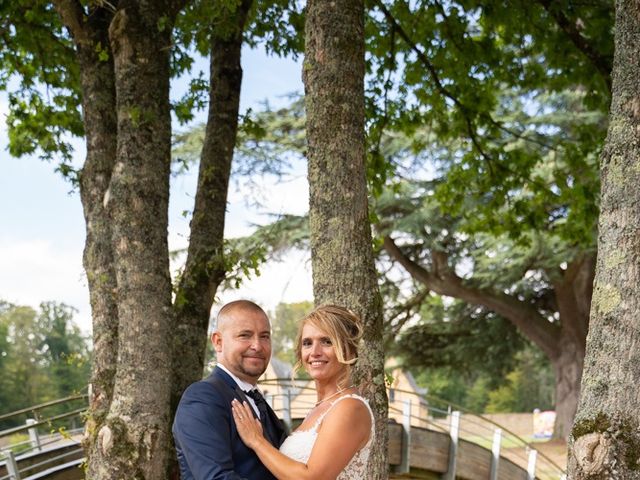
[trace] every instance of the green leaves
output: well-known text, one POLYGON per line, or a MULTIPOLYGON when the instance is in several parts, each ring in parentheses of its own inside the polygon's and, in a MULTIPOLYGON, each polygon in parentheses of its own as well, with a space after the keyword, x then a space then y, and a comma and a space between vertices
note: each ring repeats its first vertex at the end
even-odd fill
POLYGON ((103 62, 107 62, 108 61, 110 57, 109 53, 108 48, 107 46, 103 46, 101 42, 97 42, 95 46, 95 51, 98 55, 98 57, 99 61, 103 62))
POLYGON ((5 32, 0 38, 0 88, 9 91, 9 113, 7 120, 10 154, 17 156, 36 153, 45 159, 60 158, 62 164, 69 164, 73 150, 68 136, 81 136, 83 132, 80 108, 79 85, 79 73, 75 64, 73 46, 52 5, 48 3, 28 0, 0 3, 0 30, 5 32))
POLYGON ((29 307, 13 305, 0 300, 0 412, 6 413, 22 408, 79 392, 85 388, 89 379, 90 363, 89 340, 83 335, 73 321, 74 309, 67 305, 55 302, 43 302, 37 311, 29 307))
MULTIPOLYGON (((606 132, 606 112, 610 94, 600 66, 610 64, 612 48, 612 6, 605 2, 577 6, 570 2, 553 2, 545 9, 546 2, 463 1, 444 4, 437 2, 388 2, 377 0, 368 18, 368 43, 369 93, 376 96, 368 100, 370 138, 380 138, 382 132, 394 131, 413 139, 421 129, 435 133, 434 141, 422 145, 425 157, 443 173, 436 195, 444 210, 467 220, 466 232, 491 231, 497 234, 508 233, 515 238, 525 229, 551 229, 564 239, 585 245, 593 244, 598 186, 596 161, 606 132), (575 182, 573 173, 579 172, 581 179, 575 182), (567 25, 581 26, 576 33, 567 25)), ((394 178, 387 170, 380 179, 394 178)), ((379 164, 374 150, 372 164, 379 164)))

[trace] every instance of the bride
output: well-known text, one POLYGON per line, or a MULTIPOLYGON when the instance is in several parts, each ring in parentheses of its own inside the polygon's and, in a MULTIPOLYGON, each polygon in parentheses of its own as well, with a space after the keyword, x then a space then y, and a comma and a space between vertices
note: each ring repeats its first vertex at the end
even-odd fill
POLYGON ((300 426, 284 442, 278 451, 263 436, 260 422, 256 418, 250 405, 234 400, 232 406, 233 416, 240 436, 245 444, 254 450, 264 465, 280 480, 328 479, 351 480, 366 479, 366 465, 374 435, 374 418, 367 401, 357 393, 355 386, 351 382, 351 368, 357 359, 357 346, 362 334, 361 320, 345 308, 327 304, 314 310, 301 321, 296 342, 296 369, 302 365, 316 383, 317 401, 300 426))

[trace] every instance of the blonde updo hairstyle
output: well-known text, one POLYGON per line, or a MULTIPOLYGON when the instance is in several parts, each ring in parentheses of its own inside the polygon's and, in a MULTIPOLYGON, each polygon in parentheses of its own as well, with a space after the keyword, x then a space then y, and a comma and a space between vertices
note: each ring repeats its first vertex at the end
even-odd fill
POLYGON ((293 371, 293 376, 303 366, 302 359, 302 333, 305 325, 310 325, 324 332, 330 339, 335 351, 338 362, 344 365, 344 370, 338 381, 338 388, 346 388, 351 377, 352 367, 358 359, 358 347, 363 331, 362 322, 359 317, 347 309, 339 306, 327 304, 316 308, 301 320, 299 326, 295 344, 295 353, 297 361, 293 371))

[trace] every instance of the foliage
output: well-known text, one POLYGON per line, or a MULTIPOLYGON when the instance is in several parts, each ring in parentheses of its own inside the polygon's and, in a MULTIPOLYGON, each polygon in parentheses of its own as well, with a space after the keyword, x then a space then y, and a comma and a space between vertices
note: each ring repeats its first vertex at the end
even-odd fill
MULTIPOLYGON (((201 0, 188 3, 177 18, 175 34, 175 47, 172 51, 173 69, 176 75, 186 74, 190 76, 189 87, 183 97, 174 103, 174 111, 179 121, 183 124, 193 119, 195 111, 204 109, 207 105, 209 85, 202 72, 192 71, 196 55, 209 57, 212 37, 225 38, 232 34, 233 24, 231 20, 239 4, 238 0, 201 0)), ((297 0, 267 0, 253 3, 244 37, 245 44, 252 48, 263 46, 268 54, 295 57, 303 51, 304 32, 304 19, 302 3, 297 0)))
POLYGON ((25 452, 31 449, 30 438, 28 434, 24 433, 16 433, 8 437, 7 441, 8 445, 12 445, 11 450, 15 456, 19 455, 20 453, 25 452))
MULTIPOLYGON (((428 395, 444 399, 454 404, 471 409, 466 401, 470 385, 473 381, 473 377, 467 377, 451 370, 448 366, 443 368, 421 369, 412 370, 417 383, 421 387, 426 388, 428 395)), ((439 404, 436 408, 443 408, 439 404)))
MULTIPOLYGON (((232 167, 232 178, 242 178, 244 183, 254 181, 254 178, 266 175, 283 176, 292 168, 292 161, 303 158, 306 152, 305 123, 303 98, 295 94, 289 95, 290 104, 274 111, 267 102, 259 112, 249 111, 241 117, 232 167)), ((190 168, 199 161, 206 127, 203 123, 173 136, 173 159, 180 167, 178 171, 190 168)))
POLYGON ((308 301, 293 303, 279 303, 272 315, 272 352, 275 357, 292 365, 296 364, 294 348, 294 344, 297 334, 300 320, 313 309, 313 303, 308 301))
MULTIPOLYGON (((52 2, 32 0, 0 1, 0 89, 9 91, 9 113, 7 120, 10 153, 16 157, 36 153, 45 159, 58 161, 57 170, 74 182, 77 181, 77 162, 73 161, 72 137, 81 137, 84 133, 80 105, 80 74, 75 58, 75 51, 71 37, 63 26, 52 2)), ((178 120, 183 123, 193 119, 194 113, 205 108, 208 101, 208 83, 203 72, 194 72, 193 68, 196 56, 209 56, 211 34, 222 36, 228 35, 231 27, 230 20, 238 5, 236 0, 199 0, 188 4, 178 17, 174 33, 175 43, 172 52, 172 72, 175 77, 187 74, 191 77, 187 92, 172 105, 178 120)), ((250 24, 245 35, 245 42, 254 49, 262 45, 269 54, 297 56, 303 50, 303 4, 296 0, 270 0, 255 3, 250 15, 250 24)), ((103 61, 108 61, 108 47, 98 43, 95 47, 96 57, 103 61)), ((88 12, 97 6, 84 4, 84 10, 88 12)))
POLYGON ((553 395, 554 391, 554 384, 553 373, 547 359, 536 350, 529 348, 519 352, 517 357, 518 363, 516 368, 507 374, 503 385, 489 392, 488 399, 485 409, 486 413, 517 412, 530 412, 537 408, 543 410, 553 409, 554 401, 553 395))
POLYGON ((74 50, 70 37, 61 24, 57 13, 51 3, 33 0, 19 0, 0 2, 0 81, 0 89, 9 91, 9 113, 7 117, 9 152, 15 156, 39 153, 44 159, 59 159, 59 170, 64 174, 73 174, 73 168, 71 164, 73 151, 69 135, 80 136, 84 133, 79 105, 79 73, 74 61, 74 50))
POLYGON ((592 236, 598 186, 595 159, 604 139, 609 92, 612 45, 613 5, 609 2, 597 1, 580 4, 571 1, 551 2, 457 1, 444 3, 438 1, 402 2, 373 0, 368 22, 370 138, 375 149, 385 131, 401 132, 412 140, 414 152, 422 152, 426 146, 447 180, 439 186, 439 201, 450 213, 468 215, 470 229, 517 235, 523 230, 543 228, 557 215, 559 235, 566 240, 578 241, 592 236), (562 125, 557 122, 565 111, 577 112, 576 117, 565 116, 562 125), (540 163, 552 164, 540 173, 540 163), (513 198, 526 192, 527 199, 513 198), (415 136, 422 129, 428 136, 415 136), (428 144, 435 136, 437 144, 428 144))
POLYGON ((253 234, 249 236, 232 239, 225 241, 225 258, 227 274, 224 281, 224 288, 238 288, 243 280, 254 274, 259 276, 261 267, 268 258, 277 262, 283 253, 291 248, 306 248, 308 243, 308 226, 305 218, 293 215, 282 215, 277 217, 273 223, 257 227, 253 234))
POLYGON ((447 367, 460 373, 472 371, 477 375, 485 374, 497 382, 514 367, 514 355, 525 346, 525 341, 511 323, 483 308, 471 306, 462 302, 455 301, 447 306, 440 296, 431 296, 422 306, 420 313, 422 321, 404 330, 393 348, 394 354, 402 357, 406 366, 410 368, 440 368, 447 367))
POLYGON ((43 302, 38 311, 26 306, 17 306, 1 301, 0 318, 0 384, 2 392, 0 396, 0 412, 7 413, 40 403, 78 393, 85 389, 89 381, 90 365, 90 354, 88 340, 73 322, 74 309, 64 304, 53 302, 43 302))
POLYGON ((444 399, 474 413, 493 413, 532 412, 535 408, 546 409, 553 409, 554 400, 553 396, 554 388, 553 372, 547 359, 536 350, 528 346, 511 358, 513 369, 505 375, 482 368, 478 369, 464 370, 454 364, 438 367, 424 366, 414 370, 417 383, 427 389, 429 395, 444 399))

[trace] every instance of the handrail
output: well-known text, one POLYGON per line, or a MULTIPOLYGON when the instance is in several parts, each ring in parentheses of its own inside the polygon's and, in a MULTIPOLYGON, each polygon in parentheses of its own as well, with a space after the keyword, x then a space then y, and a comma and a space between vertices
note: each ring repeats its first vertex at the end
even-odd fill
POLYGON ((26 413, 33 412, 52 406, 79 399, 87 399, 89 394, 76 394, 71 396, 70 396, 36 405, 12 412, 0 415, 0 421, 2 421, 12 417, 26 413))
MULTIPOLYGON (((466 414, 475 416, 491 424, 519 440, 527 447, 531 449, 535 449, 535 446, 523 439, 513 432, 494 421, 480 414, 471 412, 456 404, 432 395, 425 394, 421 396, 426 400, 430 398, 440 402, 445 403, 466 414)), ((548 462, 559 470, 564 472, 564 470, 552 460, 541 452, 538 451, 538 456, 543 458, 548 462)), ((402 392, 405 393, 419 395, 414 392, 406 391, 402 392)), ((400 389, 395 391, 401 391, 400 389)))
MULTIPOLYGON (((545 454, 536 449, 534 445, 524 439, 509 429, 491 419, 479 414, 470 411, 456 404, 433 395, 425 394, 419 394, 414 391, 394 388, 394 392, 410 395, 424 401, 429 411, 435 411, 438 413, 449 413, 430 406, 432 402, 448 405, 461 412, 465 415, 478 418, 500 429, 514 439, 515 443, 520 443, 522 447, 527 449, 536 450, 538 458, 543 460, 548 464, 560 472, 564 472, 563 468, 545 454)), ((300 390, 315 391, 315 388, 307 386, 309 379, 287 379, 278 378, 260 381, 260 385, 282 385, 287 381, 286 385, 300 390), (306 383, 303 385, 295 385, 295 381, 306 383)), ((412 415, 412 418, 418 419, 426 422, 441 430, 444 428, 426 419, 412 415)))
POLYGON ((66 418, 80 414, 86 411, 86 407, 82 407, 72 411, 42 420, 36 422, 28 425, 23 425, 2 431, 0 431, 0 437, 9 435, 34 428, 39 426, 46 425, 50 424, 51 422, 66 418))

